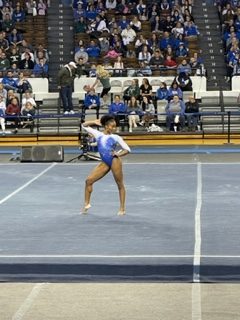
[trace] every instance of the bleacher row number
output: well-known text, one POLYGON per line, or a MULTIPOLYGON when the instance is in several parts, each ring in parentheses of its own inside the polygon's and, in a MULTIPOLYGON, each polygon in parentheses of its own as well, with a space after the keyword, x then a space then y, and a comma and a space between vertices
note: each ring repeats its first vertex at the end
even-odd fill
POLYGON ((63 34, 62 32, 61 32, 59 32, 59 36, 61 36, 62 38, 63 34))
POLYGON ((60 48, 64 48, 64 45, 60 44, 59 47, 60 48))

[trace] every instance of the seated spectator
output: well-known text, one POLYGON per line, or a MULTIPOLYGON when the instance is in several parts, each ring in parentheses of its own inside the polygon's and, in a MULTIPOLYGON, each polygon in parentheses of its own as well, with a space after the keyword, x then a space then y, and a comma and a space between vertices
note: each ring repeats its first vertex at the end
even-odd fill
POLYGON ((142 51, 139 53, 138 57, 139 63, 140 61, 144 61, 148 63, 149 63, 151 59, 151 55, 152 56, 149 50, 148 51, 148 47, 149 46, 145 45, 142 47, 142 51))
POLYGON ((120 121, 123 120, 125 120, 125 115, 127 111, 127 106, 121 100, 119 95, 115 95, 114 98, 114 102, 112 102, 109 106, 109 111, 108 109, 109 114, 113 115, 115 117, 117 128, 117 132, 119 132, 120 121))
POLYGON ((115 62, 114 63, 113 70, 114 68, 114 76, 122 76, 124 71, 124 64, 121 56, 118 56, 115 62))
POLYGON ((33 75, 37 77, 47 78, 48 76, 48 70, 49 68, 45 58, 41 58, 38 63, 35 64, 33 70, 33 75))
POLYGON ((86 17, 86 13, 82 2, 78 2, 77 7, 74 7, 73 10, 73 17, 75 21, 79 20, 81 16, 82 17, 85 19, 86 17))
POLYGON ((188 48, 185 47, 183 42, 180 42, 179 45, 180 46, 176 49, 175 54, 176 57, 187 57, 188 55, 188 48))
POLYGON ((15 123, 15 134, 18 130, 18 128, 20 120, 20 107, 19 102, 16 98, 12 98, 10 103, 7 105, 5 113, 6 115, 6 121, 10 121, 15 123))
POLYGON ((189 64, 194 75, 200 75, 204 76, 206 72, 204 67, 203 60, 201 57, 199 57, 197 52, 194 52, 193 56, 190 58, 189 63, 189 64))
POLYGON ((132 20, 130 21, 130 25, 132 29, 136 32, 140 32, 142 27, 141 26, 141 22, 138 18, 137 16, 134 16, 132 20))
POLYGON ((83 58, 79 58, 79 59, 76 65, 77 65, 76 74, 79 77, 83 76, 87 76, 88 74, 88 69, 85 63, 84 62, 83 58))
MULTIPOLYGON (((45 48, 44 48, 43 44, 40 43, 35 49, 34 51, 32 60, 38 62, 37 59, 41 58, 45 58, 47 63, 49 60, 48 50, 45 48)), ((30 49, 31 51, 31 48, 30 49)))
POLYGON ((148 41, 147 45, 148 45, 151 51, 152 52, 156 52, 154 51, 160 50, 160 44, 158 34, 156 32, 152 32, 151 38, 148 40, 146 41, 148 41))
POLYGON ((16 65, 19 66, 20 58, 20 53, 19 55, 17 47, 13 46, 10 50, 9 55, 8 53, 8 58, 10 62, 11 66, 14 63, 18 64, 16 65))
MULTIPOLYGON (((33 50, 32 52, 31 49, 28 47, 27 46, 22 54, 21 52, 21 60, 25 59, 26 58, 26 54, 27 54, 29 55, 31 60, 34 62, 35 62, 33 50)), ((38 52, 36 56, 38 56, 39 53, 38 52)))
POLYGON ((89 70, 89 77, 96 77, 97 73, 96 69, 96 65, 94 64, 92 64, 89 70))
POLYGON ((25 12, 21 7, 19 2, 16 6, 17 7, 13 10, 12 19, 15 22, 13 23, 22 22, 25 20, 25 12))
POLYGON ((15 23, 11 17, 10 14, 5 14, 4 18, 3 16, 2 27, 2 31, 4 31, 8 34, 9 33, 14 29, 15 25, 15 23))
POLYGON ((177 82, 174 80, 168 90, 168 101, 172 100, 175 95, 177 95, 181 100, 183 97, 183 93, 177 82))
POLYGON ((10 34, 8 35, 8 39, 9 45, 15 47, 20 44, 23 38, 22 33, 17 30, 17 28, 14 28, 10 34))
MULTIPOLYGON (((99 42, 101 51, 102 54, 103 52, 103 54, 108 52, 110 48, 110 43, 107 37, 105 36, 101 36, 103 37, 99 38, 99 42)), ((115 51, 117 52, 116 49, 115 51)))
POLYGON ((30 102, 33 107, 36 108, 37 106, 35 99, 33 98, 32 91, 30 90, 25 90, 25 91, 22 98, 22 108, 25 107, 26 103, 29 102, 30 102))
POLYGON ((117 2, 116 0, 106 0, 105 6, 107 10, 108 8, 108 10, 115 9, 116 8, 117 2))
POLYGON ((147 46, 149 49, 149 43, 147 39, 141 34, 140 33, 136 41, 135 42, 135 48, 137 53, 140 53, 142 50, 143 46, 147 46))
POLYGON ((100 101, 99 96, 95 93, 95 89, 93 88, 91 88, 89 92, 86 95, 84 101, 84 108, 87 109, 99 109, 100 107, 100 101))
POLYGON ((185 104, 185 114, 188 126, 188 130, 191 131, 196 131, 198 128, 199 114, 199 105, 196 99, 195 99, 193 95, 189 96, 188 100, 185 104))
POLYGON ((9 69, 10 67, 10 62, 6 55, 7 54, 3 51, 1 54, 0 59, 0 71, 5 71, 9 69))
POLYGON ((6 105, 6 100, 0 93, 0 108, 4 113, 5 115, 6 105))
POLYGON ((167 84, 165 82, 161 82, 159 87, 156 92, 156 99, 159 100, 168 100, 168 93, 167 84))
POLYGON ((171 31, 171 32, 176 39, 179 35, 184 35, 185 31, 185 29, 183 25, 180 21, 178 21, 175 26, 171 31))
POLYGON ((159 17, 161 16, 156 16, 152 22, 151 25, 151 30, 152 32, 157 34, 158 33, 162 33, 164 28, 164 20, 159 17))
POLYGON ((20 44, 19 46, 18 44, 18 51, 21 56, 22 59, 22 55, 26 52, 30 53, 32 59, 34 62, 34 57, 33 52, 34 50, 32 45, 25 39, 24 38, 20 44))
POLYGON ((76 34, 79 33, 86 33, 87 29, 87 24, 85 18, 82 16, 80 16, 74 23, 74 31, 76 34))
POLYGON ((133 128, 136 128, 137 126, 137 124, 140 120, 140 116, 142 113, 142 111, 137 100, 135 96, 132 96, 129 101, 128 103, 127 110, 128 117, 129 131, 131 133, 133 128))
POLYGON ((14 98, 17 99, 19 106, 20 104, 19 94, 15 93, 17 92, 11 89, 10 88, 7 92, 6 106, 10 104, 13 98, 14 100, 14 98))
POLYGON ((169 132, 172 128, 172 124, 173 126, 174 131, 183 130, 185 126, 185 114, 184 116, 185 110, 185 104, 182 100, 181 101, 177 95, 174 95, 172 99, 172 100, 169 101, 165 109, 167 115, 166 116, 166 128, 169 132), (179 126, 180 124, 180 128, 179 126))
POLYGON ((5 38, 4 34, 5 34, 4 32, 0 32, 0 47, 4 52, 8 52, 7 51, 9 48, 9 43, 7 39, 5 38))
POLYGON ((20 60, 19 67, 22 71, 23 69, 32 70, 34 67, 34 63, 32 59, 31 60, 31 56, 30 53, 26 52, 24 54, 24 58, 20 60))
POLYGON ((134 41, 136 37, 136 32, 132 29, 130 25, 128 25, 126 29, 125 29, 121 32, 122 40, 124 45, 127 45, 133 42, 134 42, 134 41))
POLYGON ((24 73, 20 71, 18 75, 18 80, 16 81, 18 90, 17 89, 18 93, 22 94, 26 92, 32 92, 32 87, 30 83, 25 76, 24 73))
POLYGON ((13 77, 16 78, 18 77, 20 70, 18 67, 19 66, 15 63, 12 63, 10 67, 11 70, 13 74, 13 77))
POLYGON ((163 20, 162 25, 162 30, 163 32, 167 32, 171 34, 171 30, 174 28, 175 24, 171 18, 171 16, 169 15, 163 20))
MULTIPOLYGON (((0 123, 0 124, 3 136, 5 133, 5 112, 1 107, 0 105, 0 123)), ((1 99, 2 99, 0 95, 0 103, 1 105, 1 99)))
POLYGON ((166 58, 164 62, 164 67, 166 67, 168 69, 175 69, 177 68, 177 64, 173 57, 170 55, 166 55, 166 58))
POLYGON ((192 85, 192 81, 189 75, 190 74, 187 74, 183 72, 184 73, 180 73, 176 78, 176 82, 178 83, 179 87, 183 92, 186 91, 191 91, 193 90, 192 85))
POLYGON ((148 79, 147 78, 143 78, 142 81, 142 83, 140 87, 140 100, 143 100, 144 95, 145 96, 149 99, 153 98, 152 97, 152 86, 150 84, 148 79))
POLYGON ((160 41, 160 48, 163 52, 164 51, 166 50, 168 46, 173 47, 174 45, 174 39, 171 37, 169 32, 164 32, 162 37, 160 41))
POLYGON ((130 86, 129 86, 125 89, 123 93, 124 95, 123 94, 124 101, 129 101, 133 95, 134 96, 138 99, 139 99, 140 94, 140 90, 138 82, 138 79, 133 79, 130 86))
POLYGON ((31 120, 32 116, 33 118, 36 112, 35 108, 30 101, 27 101, 25 105, 22 107, 21 112, 22 116, 27 117, 29 120, 30 118, 31 120))
POLYGON ((186 59, 183 59, 181 63, 178 65, 177 70, 177 74, 179 74, 184 73, 190 75, 192 71, 190 65, 187 61, 186 59))
POLYGON ((4 87, 7 91, 11 89, 12 90, 17 91, 18 87, 17 82, 13 77, 13 74, 11 70, 8 70, 6 75, 3 77, 2 82, 2 83, 4 87))
POLYGON ((37 11, 38 15, 43 16, 45 16, 47 11, 47 4, 43 1, 45 0, 38 0, 37 9, 37 11))
POLYGON ((0 84, 0 96, 4 97, 3 98, 4 103, 5 101, 5 105, 6 105, 7 95, 7 91, 4 87, 4 85, 1 81, 0 84))
POLYGON ((137 77, 138 76, 150 76, 152 75, 152 71, 150 66, 148 65, 147 61, 141 61, 140 60, 139 65, 140 68, 136 70, 137 77))
POLYGON ((150 65, 152 69, 158 69, 164 67, 164 57, 161 51, 159 50, 161 49, 156 49, 151 57, 150 62, 149 60, 149 65, 150 65))
POLYGON ((185 26, 185 31, 184 33, 185 37, 196 37, 200 35, 200 31, 199 33, 197 26, 194 23, 194 22, 190 20, 185 26))
POLYGON ((144 96, 141 104, 142 114, 142 119, 140 123, 139 121, 139 124, 147 128, 149 127, 149 122, 155 118, 155 108, 153 103, 151 99, 146 96, 144 96))
POLYGON ((100 49, 98 45, 96 44, 94 40, 91 40, 89 45, 86 50, 87 53, 89 57, 94 58, 98 58, 100 55, 100 49))
POLYGON ((76 63, 77 63, 80 58, 83 59, 83 62, 86 63, 88 62, 88 58, 89 58, 87 51, 86 53, 86 48, 84 46, 84 42, 80 43, 80 40, 79 42, 79 47, 75 52, 74 59, 76 63))
POLYGON ((129 24, 129 21, 128 21, 126 16, 124 14, 121 18, 120 16, 120 19, 118 23, 118 25, 122 31, 123 30, 126 29, 129 24))
POLYGON ((149 5, 148 12, 149 22, 152 24, 156 17, 156 16, 160 16, 160 11, 158 5, 155 3, 153 3, 151 7, 149 5))

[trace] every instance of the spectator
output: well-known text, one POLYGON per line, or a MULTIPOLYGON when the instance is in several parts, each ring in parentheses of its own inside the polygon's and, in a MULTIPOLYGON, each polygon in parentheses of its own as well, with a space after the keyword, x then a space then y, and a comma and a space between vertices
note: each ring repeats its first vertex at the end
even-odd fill
POLYGON ((192 81, 189 75, 189 74, 184 73, 180 73, 176 79, 176 81, 183 92, 186 91, 192 91, 192 81))
POLYGON ((86 95, 84 99, 84 108, 87 109, 99 109, 100 107, 100 100, 97 94, 95 93, 95 89, 93 88, 91 88, 89 92, 86 95))
POLYGON ((154 119, 155 115, 155 108, 153 104, 152 100, 151 100, 146 96, 144 96, 142 101, 141 108, 143 112, 142 120, 139 124, 143 126, 148 128, 149 126, 150 121, 154 119))
POLYGON ((21 33, 16 29, 18 28, 14 28, 10 34, 8 36, 8 41, 10 46, 13 46, 13 48, 20 44, 23 38, 21 33))
POLYGON ((141 25, 141 21, 139 20, 137 16, 134 16, 132 20, 130 21, 130 25, 132 29, 136 32, 140 32, 142 27, 141 25))
POLYGON ((12 19, 15 22, 13 23, 22 22, 25 20, 25 11, 21 8, 20 4, 21 3, 17 4, 15 9, 13 10, 12 19))
POLYGON ((87 24, 85 18, 82 16, 81 16, 77 19, 78 20, 74 22, 74 32, 77 33, 86 33, 87 29, 87 24))
MULTIPOLYGON (((48 50, 45 48, 44 48, 43 44, 40 43, 35 49, 34 52, 32 60, 37 62, 37 60, 40 56, 42 59, 42 57, 46 59, 46 62, 50 61, 49 60, 48 50), (41 55, 40 53, 41 51, 41 55)), ((31 51, 31 48, 30 49, 31 51)))
POLYGON ((32 93, 32 87, 30 83, 27 79, 22 71, 20 73, 19 71, 18 80, 16 82, 17 84, 18 92, 21 94, 25 93, 26 91, 30 92, 31 91, 32 93))
POLYGON ((36 112, 35 108, 30 101, 27 101, 25 105, 22 107, 21 112, 22 116, 29 118, 27 119, 32 119, 32 116, 33 118, 36 112))
POLYGON ((17 47, 15 47, 13 46, 10 50, 8 57, 9 60, 11 65, 14 63, 18 64, 16 65, 19 66, 20 58, 20 56, 18 52, 17 47))
POLYGON ((172 100, 174 96, 176 96, 177 95, 181 100, 183 97, 183 93, 181 89, 176 81, 177 80, 174 80, 168 90, 168 101, 172 100))
POLYGON ((46 60, 45 58, 41 58, 38 63, 35 64, 33 70, 33 75, 37 77, 47 78, 48 76, 48 63, 47 65, 46 60))
POLYGON ((114 75, 117 76, 122 76, 124 71, 124 64, 122 60, 122 57, 120 56, 119 55, 114 63, 113 70, 114 68, 114 75))
POLYGON ((6 55, 7 54, 3 51, 0 56, 0 71, 5 71, 9 69, 10 67, 10 62, 6 55))
POLYGON ((108 38, 105 36, 101 36, 103 37, 99 38, 99 42, 101 51, 102 54, 103 52, 103 54, 108 52, 110 48, 110 44, 108 38))
POLYGON ((133 42, 134 42, 134 41, 136 37, 136 32, 132 29, 130 25, 127 25, 127 28, 125 29, 121 32, 122 40, 124 45, 127 45, 133 42))
POLYGON ((140 95, 140 90, 138 82, 138 79, 133 79, 130 86, 129 86, 125 89, 123 93, 124 95, 123 94, 124 101, 129 101, 133 95, 136 99, 139 99, 140 95))
POLYGON ((190 65, 187 61, 186 59, 183 59, 181 63, 178 65, 177 69, 177 73, 178 75, 182 73, 184 73, 190 75, 192 71, 190 65))
POLYGON ((35 99, 34 99, 30 90, 26 90, 23 95, 22 102, 22 108, 26 106, 25 105, 28 103, 26 102, 30 102, 33 107, 36 108, 37 106, 35 99))
POLYGON ((139 63, 140 61, 144 61, 148 63, 149 63, 151 59, 151 54, 148 49, 148 46, 146 45, 144 45, 141 52, 139 53, 138 57, 139 63))
POLYGON ((152 86, 150 84, 148 79, 147 78, 143 78, 142 81, 142 83, 140 87, 140 100, 143 100, 144 95, 145 96, 149 99, 153 98, 152 97, 152 86))
POLYGON ((89 77, 96 77, 97 76, 96 65, 94 64, 92 64, 89 70, 89 77))
POLYGON ((10 103, 7 105, 5 113, 6 115, 6 121, 8 120, 12 122, 13 121, 15 125, 15 129, 14 132, 17 133, 20 120, 20 107, 18 99, 14 98, 12 98, 10 103))
POLYGON ((137 127, 137 124, 140 120, 140 116, 142 113, 142 111, 139 105, 139 103, 135 96, 132 96, 128 103, 127 110, 128 116, 129 132, 132 133, 132 129, 137 127))
POLYGON ((183 42, 180 42, 179 45, 180 46, 176 49, 175 54, 176 57, 187 57, 188 55, 188 50, 185 46, 183 42))
POLYGON ((189 131, 193 131, 197 130, 198 126, 199 116, 199 105, 196 99, 195 99, 193 95, 189 96, 188 100, 185 105, 185 113, 187 121, 189 131))
POLYGON ((152 75, 152 71, 151 68, 146 61, 140 61, 139 63, 139 67, 140 67, 136 72, 137 76, 150 76, 152 75))
POLYGON ((7 91, 11 89, 12 90, 17 91, 18 86, 17 85, 17 81, 13 78, 13 74, 11 70, 8 70, 6 75, 3 78, 2 83, 4 87, 7 91))
POLYGON ((38 15, 43 16, 45 16, 47 11, 47 4, 42 0, 38 0, 37 9, 37 11, 38 15))
POLYGON ((111 103, 109 107, 109 114, 113 115, 115 117, 117 128, 117 132, 119 132, 120 121, 123 120, 125 120, 125 115, 127 111, 127 106, 123 103, 125 102, 121 102, 120 97, 119 95, 115 95, 114 98, 114 102, 111 103))
POLYGON ((5 115, 6 105, 4 108, 4 104, 5 104, 3 100, 3 98, 0 94, 0 124, 3 136, 5 133, 5 115))
POLYGON ((0 48, 5 51, 7 51, 9 48, 9 43, 7 39, 5 39, 4 34, 4 32, 0 32, 0 48))
POLYGON ((65 114, 74 114, 73 105, 72 99, 73 85, 75 74, 77 67, 75 63, 76 62, 71 61, 59 70, 57 78, 58 88, 60 91, 60 95, 62 102, 64 113, 65 114))
POLYGON ((92 41, 91 39, 90 44, 87 48, 86 51, 89 57, 94 58, 98 58, 100 55, 100 49, 98 45, 97 45, 93 39, 92 41))
POLYGON ((19 67, 21 69, 33 70, 34 66, 34 63, 32 59, 31 60, 31 56, 30 53, 26 52, 24 54, 24 58, 20 60, 19 67))
POLYGON ((166 58, 164 62, 164 66, 168 69, 175 69, 177 68, 177 64, 174 58, 170 55, 166 55, 166 58))
POLYGON ((156 99, 159 100, 168 100, 168 93, 167 84, 165 82, 161 82, 159 87, 156 92, 156 99))
POLYGON ((3 100, 5 103, 6 106, 7 95, 7 91, 4 87, 4 85, 1 81, 0 83, 0 95, 3 99, 3 100))
POLYGON ((88 75, 88 71, 83 59, 84 58, 79 58, 78 63, 77 61, 77 66, 76 75, 79 77, 84 76, 82 75, 86 76, 88 75))
POLYGON ((2 26, 2 30, 6 32, 6 33, 10 33, 14 28, 15 27, 15 23, 14 22, 9 14, 7 14, 3 17, 2 26))
POLYGON ((149 65, 152 67, 150 68, 156 69, 160 69, 158 68, 164 67, 164 57, 161 51, 159 50, 161 49, 156 49, 153 54, 149 62, 149 65))
POLYGON ((169 101, 165 109, 167 115, 166 118, 166 128, 169 132, 171 129, 173 124, 174 131, 180 130, 179 129, 183 130, 185 125, 185 114, 184 116, 185 110, 185 104, 182 100, 181 101, 177 95, 174 95, 172 100, 169 101), (180 124, 180 128, 179 127, 180 124))

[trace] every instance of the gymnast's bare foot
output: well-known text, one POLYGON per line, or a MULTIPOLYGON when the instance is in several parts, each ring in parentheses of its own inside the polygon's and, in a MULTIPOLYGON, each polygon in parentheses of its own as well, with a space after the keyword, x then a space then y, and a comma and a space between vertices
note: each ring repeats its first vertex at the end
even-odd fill
POLYGON ((85 216, 88 212, 88 209, 92 208, 91 207, 91 205, 89 204, 87 205, 85 205, 81 210, 81 214, 85 214, 85 216))
POLYGON ((126 211, 124 210, 119 210, 118 215, 121 216, 126 215, 126 211))

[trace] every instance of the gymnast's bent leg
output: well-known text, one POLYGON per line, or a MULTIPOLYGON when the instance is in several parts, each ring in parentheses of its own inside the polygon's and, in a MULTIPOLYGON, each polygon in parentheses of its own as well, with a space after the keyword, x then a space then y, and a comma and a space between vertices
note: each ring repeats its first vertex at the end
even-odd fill
POLYGON ((83 214, 87 214, 88 209, 91 207, 90 202, 91 194, 93 190, 93 184, 97 181, 104 177, 110 170, 110 168, 106 163, 102 162, 97 166, 93 170, 87 178, 85 182, 85 202, 84 207, 81 212, 83 214))
POLYGON ((120 204, 120 208, 118 214, 119 215, 125 215, 125 203, 126 193, 124 184, 123 180, 122 163, 121 159, 117 157, 115 157, 112 162, 111 171, 112 169, 113 176, 118 187, 119 193, 120 204))

